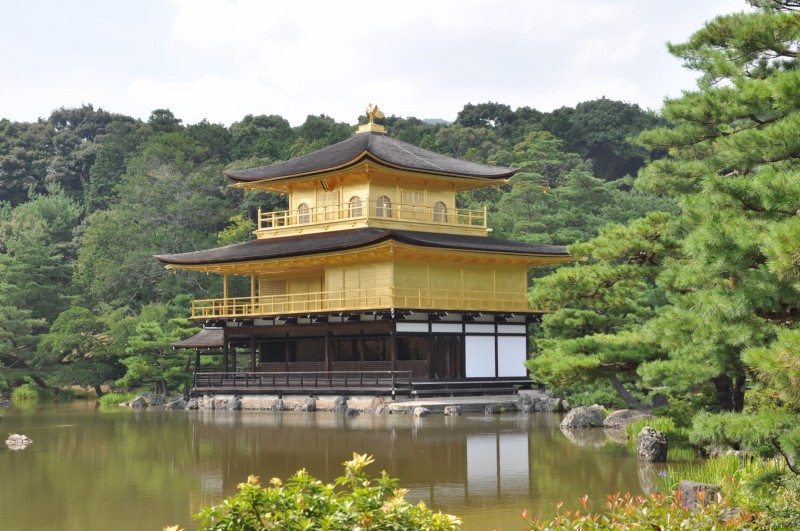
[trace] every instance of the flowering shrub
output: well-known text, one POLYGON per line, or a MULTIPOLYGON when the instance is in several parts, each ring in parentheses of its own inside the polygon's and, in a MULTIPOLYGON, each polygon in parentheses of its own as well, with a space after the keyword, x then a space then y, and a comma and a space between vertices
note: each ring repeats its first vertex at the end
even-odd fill
POLYGON ((354 453, 353 459, 344 463, 345 473, 332 484, 324 484, 301 469, 284 483, 278 477, 270 480, 271 486, 264 488, 257 477, 251 475, 246 482, 239 485, 239 492, 216 506, 205 508, 195 517, 202 520, 202 529, 213 530, 259 531, 264 530, 403 530, 407 529, 441 531, 460 529, 461 521, 455 516, 432 511, 422 502, 413 506, 403 498, 407 491, 398 487, 398 482, 383 472, 379 478, 369 479, 362 469, 374 462, 373 457, 354 453))
POLYGON ((588 495, 579 499, 584 511, 578 510, 562 512, 560 503, 557 516, 551 520, 543 521, 539 518, 531 519, 527 513, 523 513, 523 517, 531 530, 543 531, 566 530, 595 530, 648 529, 669 530, 688 529, 692 530, 709 529, 762 529, 761 515, 755 515, 731 509, 726 503, 718 499, 712 501, 704 508, 692 511, 681 506, 679 492, 674 492, 669 496, 658 494, 647 496, 634 496, 629 493, 623 495, 617 494, 608 496, 605 510, 600 513, 593 513, 588 510, 588 495))

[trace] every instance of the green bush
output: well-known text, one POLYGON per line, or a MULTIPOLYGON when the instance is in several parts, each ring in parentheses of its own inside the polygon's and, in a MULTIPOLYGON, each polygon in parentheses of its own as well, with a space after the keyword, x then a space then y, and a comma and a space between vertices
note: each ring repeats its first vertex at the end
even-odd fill
POLYGON ((383 472, 379 478, 369 478, 362 469, 373 462, 373 457, 354 453, 353 459, 344 463, 345 475, 337 478, 333 484, 324 484, 301 469, 284 483, 279 478, 272 478, 270 487, 262 488, 257 477, 250 476, 247 482, 239 485, 239 492, 216 506, 205 508, 195 517, 202 520, 202 530, 303 530, 307 529, 338 530, 366 529, 375 530, 392 530, 421 529, 434 531, 459 529, 462 521, 454 516, 433 511, 421 503, 413 506, 403 498, 407 490, 398 488, 398 482, 383 472))
POLYGON ((98 400, 101 407, 114 407, 119 405, 120 403, 129 401, 136 396, 134 393, 123 393, 114 392, 110 393, 107 393, 100 397, 98 400))
POLYGON ((50 399, 54 398, 54 392, 50 389, 41 389, 38 385, 31 383, 27 383, 15 388, 12 392, 12 398, 15 400, 27 400, 50 399))

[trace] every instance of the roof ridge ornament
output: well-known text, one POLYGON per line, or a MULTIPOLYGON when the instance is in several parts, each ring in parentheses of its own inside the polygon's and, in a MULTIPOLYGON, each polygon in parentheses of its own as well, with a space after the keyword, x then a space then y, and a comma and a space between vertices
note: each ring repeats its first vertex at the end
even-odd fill
POLYGON ((385 114, 380 110, 378 106, 371 103, 369 103, 366 109, 366 113, 369 118, 369 123, 359 126, 356 133, 374 132, 379 133, 387 133, 386 128, 382 125, 374 123, 375 119, 385 118, 385 114))

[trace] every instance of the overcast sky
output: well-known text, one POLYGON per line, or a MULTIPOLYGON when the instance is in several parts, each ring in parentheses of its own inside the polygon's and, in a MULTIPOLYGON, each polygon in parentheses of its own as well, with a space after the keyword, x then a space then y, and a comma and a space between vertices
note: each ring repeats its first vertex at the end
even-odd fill
POLYGON ((298 126, 308 114, 325 114, 353 124, 369 102, 377 103, 387 114, 453 120, 464 104, 493 101, 547 111, 604 96, 658 110, 664 98, 694 87, 695 76, 666 52, 665 42, 681 42, 714 16, 746 9, 744 0, 386 0, 382 1, 316 0, 0 0, 0 118, 29 122, 49 115, 52 109, 90 104, 114 112, 146 119, 154 108, 168 108, 188 125, 204 119, 229 125, 248 114, 279 114, 298 126))

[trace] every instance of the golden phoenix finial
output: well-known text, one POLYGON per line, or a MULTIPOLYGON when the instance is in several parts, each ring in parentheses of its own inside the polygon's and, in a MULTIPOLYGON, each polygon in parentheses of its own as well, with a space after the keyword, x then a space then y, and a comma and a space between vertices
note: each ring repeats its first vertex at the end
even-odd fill
POLYGON ((385 114, 380 110, 378 106, 371 103, 369 103, 367 107, 366 112, 369 118, 369 121, 371 124, 374 123, 374 119, 379 118, 377 119, 385 118, 385 114))
POLYGON ((385 133, 386 131, 385 127, 379 124, 375 124, 374 120, 377 119, 385 118, 385 114, 380 110, 378 106, 371 103, 369 103, 367 107, 366 112, 369 118, 369 123, 359 126, 356 132, 358 133, 369 132, 374 132, 385 133))

